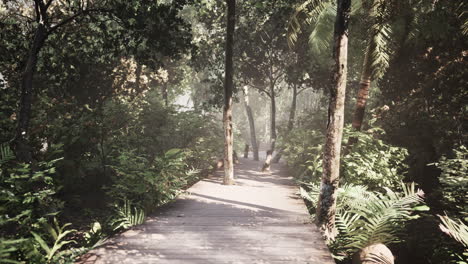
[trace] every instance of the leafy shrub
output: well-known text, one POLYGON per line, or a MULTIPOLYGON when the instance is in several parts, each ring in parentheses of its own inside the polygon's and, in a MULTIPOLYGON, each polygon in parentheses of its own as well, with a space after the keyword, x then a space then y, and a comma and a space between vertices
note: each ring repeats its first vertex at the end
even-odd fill
POLYGON ((3 165, 0 169, 0 200, 1 204, 0 209, 0 232, 4 235, 24 236, 34 229, 40 228, 42 224, 47 222, 47 216, 56 214, 63 206, 63 202, 56 198, 56 193, 60 188, 54 181, 53 176, 55 173, 55 163, 60 159, 34 164, 35 168, 31 170, 31 165, 27 164, 6 164, 5 160, 5 149, 0 160, 4 160, 3 165))
POLYGON ((135 151, 127 151, 123 152, 117 157, 115 165, 111 166, 115 171, 113 178, 113 185, 108 187, 108 194, 114 201, 125 200, 129 200, 137 205, 139 205, 147 211, 174 198, 182 187, 187 184, 187 180, 193 176, 191 171, 189 171, 185 162, 185 154, 182 150, 176 149, 171 149, 162 156, 150 161, 148 158, 137 155, 135 151))
POLYGON ((441 174, 439 178, 441 185, 441 189, 444 199, 444 208, 448 211, 457 215, 457 216, 462 218, 466 221, 468 221, 468 176, 468 150, 465 146, 461 146, 453 150, 454 158, 449 158, 443 155, 438 162, 428 165, 435 165, 441 170, 441 174))
MULTIPOLYGON (((384 187, 397 188, 404 177, 407 166, 404 161, 407 156, 407 151, 403 148, 392 146, 382 141, 379 137, 383 132, 381 129, 374 128, 365 132, 351 132, 351 128, 346 128, 343 140, 343 148, 341 160, 340 181, 343 183, 349 183, 366 186, 372 190, 377 190, 384 187), (357 138, 357 142, 350 147, 345 146, 350 136, 357 138)), ((319 131, 298 128, 292 131, 285 141, 284 151, 287 157, 288 165, 299 180, 306 182, 318 182, 321 177, 322 171, 322 164, 323 146, 325 139, 324 135, 319 131)))

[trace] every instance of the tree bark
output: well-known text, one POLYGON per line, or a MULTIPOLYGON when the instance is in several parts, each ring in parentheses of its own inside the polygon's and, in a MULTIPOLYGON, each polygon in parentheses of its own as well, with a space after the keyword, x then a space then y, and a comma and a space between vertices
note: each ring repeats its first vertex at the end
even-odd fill
POLYGON ((293 85, 293 94, 291 106, 287 129, 288 133, 293 129, 294 125, 295 118, 297 106, 297 93, 298 95, 297 86, 295 85, 293 85))
POLYGON ((249 103, 248 92, 248 87, 245 86, 243 89, 244 91, 244 104, 246 111, 249 123, 250 131, 250 138, 252 147, 253 155, 254 160, 257 161, 259 160, 259 153, 257 141, 256 136, 256 132, 254 119, 252 110, 249 103))
POLYGON ((328 117, 327 135, 324 148, 323 161, 323 171, 321 183, 321 189, 316 210, 316 218, 317 224, 324 232, 327 239, 335 239, 337 232, 335 225, 336 204, 337 192, 339 177, 341 144, 343 131, 345 94, 346 90, 347 64, 348 28, 351 0, 337 0, 337 14, 335 23, 334 38, 334 57, 335 63, 333 71, 333 84, 330 90, 330 97, 328 117))
POLYGON ((276 130, 276 99, 274 91, 274 87, 271 87, 270 91, 271 93, 271 98, 270 96, 271 102, 271 122, 270 126, 271 140, 271 144, 270 149, 272 152, 273 153, 275 149, 277 137, 276 130))
POLYGON ((265 162, 263 166, 262 171, 269 171, 272 159, 272 155, 275 149, 276 141, 277 137, 276 130, 276 100, 274 90, 274 84, 271 84, 270 87, 271 113, 270 120, 271 121, 270 126, 270 135, 271 143, 270 148, 267 152, 267 156, 265 162))
MULTIPOLYGON (((286 137, 288 135, 293 128, 294 127, 294 123, 297 105, 297 94, 298 94, 296 85, 293 85, 293 94, 290 112, 287 129, 286 133, 286 137)), ((272 160, 273 163, 278 163, 281 158, 283 153, 283 149, 280 149, 273 159, 272 160)))
POLYGON ((371 43, 369 43, 364 59, 360 82, 360 86, 358 91, 356 104, 353 119, 352 125, 355 130, 360 131, 362 126, 364 117, 366 104, 369 96, 369 92, 372 78, 371 67, 371 57, 369 53, 371 52, 371 46, 370 48, 371 43))
POLYGON ((32 161, 32 149, 29 143, 29 130, 34 89, 33 91, 33 78, 37 63, 38 55, 47 37, 47 29, 43 23, 39 23, 36 29, 32 45, 31 47, 23 74, 21 90, 20 105, 20 109, 18 117, 18 122, 15 137, 12 143, 17 159, 22 162, 29 163, 32 161))
POLYGON ((225 135, 224 165, 224 172, 225 172, 223 184, 228 185, 234 184, 233 155, 233 143, 232 120, 232 106, 233 100, 232 96, 233 92, 233 50, 234 40, 235 18, 235 0, 227 0, 227 27, 226 42, 225 71, 224 94, 224 104, 223 119, 225 135))
POLYGON ((167 84, 163 84, 162 87, 162 96, 165 106, 167 107, 169 106, 168 93, 167 84))

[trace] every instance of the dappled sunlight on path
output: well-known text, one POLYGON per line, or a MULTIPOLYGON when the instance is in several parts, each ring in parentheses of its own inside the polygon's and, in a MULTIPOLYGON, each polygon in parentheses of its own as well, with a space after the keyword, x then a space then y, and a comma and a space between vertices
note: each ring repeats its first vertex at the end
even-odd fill
POLYGON ((321 264, 334 263, 327 248, 315 226, 310 223, 310 219, 303 201, 296 195, 297 189, 282 165, 274 164, 270 173, 259 173, 261 163, 240 158, 241 164, 235 165, 236 185, 230 186, 222 185, 221 173, 201 181, 189 189, 187 193, 173 202, 161 208, 142 225, 129 230, 109 241, 106 245, 91 252, 83 263, 93 264, 116 263, 204 263, 312 263, 321 264))

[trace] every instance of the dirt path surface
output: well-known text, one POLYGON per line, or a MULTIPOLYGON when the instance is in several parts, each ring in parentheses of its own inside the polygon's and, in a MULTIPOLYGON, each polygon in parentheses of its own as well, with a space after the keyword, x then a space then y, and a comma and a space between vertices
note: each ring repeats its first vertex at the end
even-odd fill
POLYGON ((233 186, 221 185, 222 173, 198 182, 176 201, 160 209, 143 224, 114 238, 102 247, 92 251, 81 263, 92 264, 108 264, 127 263, 131 264, 170 263, 174 264, 183 263, 209 264, 240 263, 297 263, 330 264, 334 262, 315 225, 311 224, 307 210, 302 200, 296 194, 297 188, 282 165, 273 164, 271 173, 260 173, 262 163, 240 158, 241 164, 236 165, 235 171, 237 184, 233 186))

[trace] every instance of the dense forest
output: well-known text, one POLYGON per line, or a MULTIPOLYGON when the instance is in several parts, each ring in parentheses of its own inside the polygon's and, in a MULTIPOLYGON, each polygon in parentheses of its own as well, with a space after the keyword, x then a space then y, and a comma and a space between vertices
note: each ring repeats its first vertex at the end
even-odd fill
POLYGON ((391 250, 391 256, 371 263, 401 263, 468 263, 468 151, 467 147, 468 75, 468 2, 461 0, 255 0, 198 0, 0 0, 0 263, 71 263, 115 234, 144 222, 145 217, 221 166, 224 170, 224 185, 235 184, 235 159, 242 155, 260 162, 266 174, 275 163, 285 163, 300 187, 299 195, 305 200, 312 218, 318 225, 337 263, 350 263, 375 244, 391 250))

